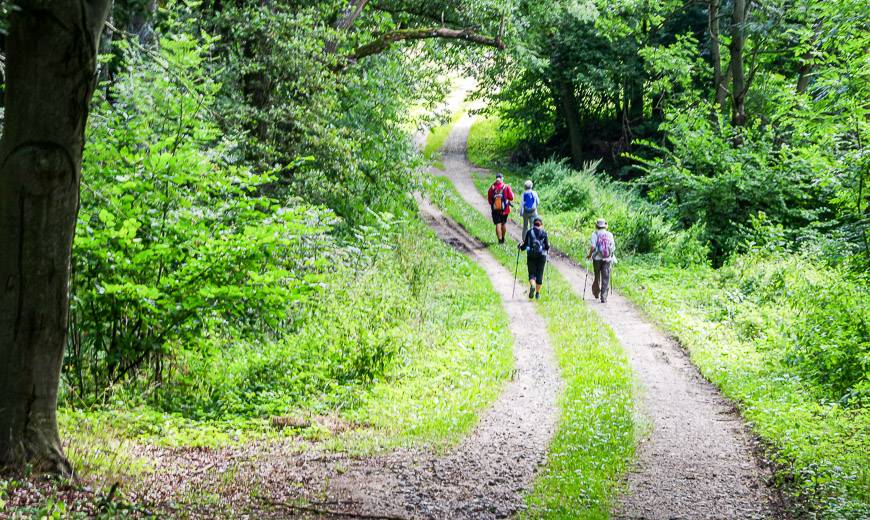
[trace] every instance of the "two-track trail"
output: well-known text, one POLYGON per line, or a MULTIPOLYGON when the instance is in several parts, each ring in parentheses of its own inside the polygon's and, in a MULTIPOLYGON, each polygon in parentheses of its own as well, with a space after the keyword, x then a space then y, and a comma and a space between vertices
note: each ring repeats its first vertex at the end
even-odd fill
MULTIPOLYGON (((539 466, 544 462, 548 445, 554 433, 558 415, 556 403, 562 385, 553 351, 547 340, 546 324, 529 302, 511 298, 513 275, 493 258, 479 242, 425 201, 420 200, 421 214, 442 240, 468 255, 485 270, 502 301, 510 321, 510 333, 513 337, 515 365, 511 380, 506 383, 497 401, 485 412, 476 428, 454 449, 443 455, 423 451, 401 450, 379 457, 354 459, 341 455, 331 455, 337 462, 328 467, 342 469, 319 477, 325 487, 319 491, 338 506, 332 509, 379 517, 410 518, 506 518, 517 512, 523 506, 522 493, 531 483, 539 466)), ((314 479, 302 479, 314 484, 314 479)))
MULTIPOLYGON (((588 303, 614 332, 628 355, 638 386, 639 409, 644 421, 649 423, 650 431, 639 447, 634 466, 626 477, 627 489, 613 511, 615 518, 675 519, 722 518, 767 518, 779 516, 778 498, 766 483, 772 481, 770 473, 757 457, 753 439, 733 405, 723 398, 713 385, 704 380, 683 349, 648 320, 627 300, 614 292, 605 305, 589 298, 588 303)), ((473 183, 472 173, 486 171, 471 166, 466 159, 466 142, 473 118, 466 114, 454 127, 444 146, 444 173, 453 183, 465 201, 489 217, 490 207, 473 183)), ((552 263, 580 295, 586 272, 564 255, 553 254, 552 263)), ((512 237, 519 240, 522 229, 513 222, 508 228, 512 237)))
MULTIPOLYGON (((440 238, 478 263, 485 270, 509 317, 509 334, 513 337, 514 370, 496 401, 485 411, 476 427, 454 448, 443 454, 423 449, 403 448, 380 455, 362 457, 317 451, 298 453, 282 443, 244 449, 226 449, 218 452, 155 450, 147 455, 161 467, 160 478, 153 481, 153 489, 169 496, 211 490, 221 486, 221 474, 233 474, 221 498, 235 510, 250 510, 256 518, 291 518, 491 519, 511 517, 524 507, 523 496, 544 460, 558 420, 557 400, 562 386, 555 356, 547 337, 546 324, 530 302, 512 298, 513 274, 497 262, 483 245, 425 201, 419 201, 422 216, 440 238), (255 498, 243 492, 252 486, 234 486, 233 481, 253 482, 258 492, 255 498), (211 467, 209 471, 191 473, 190 468, 211 467), (167 482, 178 482, 178 487, 166 492, 167 482)), ((218 512, 206 510, 190 516, 217 517, 218 512)))

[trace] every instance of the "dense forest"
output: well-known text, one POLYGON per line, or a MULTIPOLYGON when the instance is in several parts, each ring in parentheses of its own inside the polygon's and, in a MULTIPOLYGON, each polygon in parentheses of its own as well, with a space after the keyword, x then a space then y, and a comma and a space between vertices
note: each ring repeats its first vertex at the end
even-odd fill
MULTIPOLYGON (((467 137, 469 162, 504 173, 515 189, 533 179, 553 245, 581 263, 595 218, 606 217, 618 243, 615 288, 683 346, 700 371, 739 410, 769 467, 784 517, 861 518, 870 513, 870 193, 870 11, 861 0, 630 0, 445 0, 187 1, 127 0, 46 3, 4 0, 0 51, 4 98, 0 177, 0 408, 0 517, 172 517, 304 512, 311 496, 277 503, 268 485, 234 466, 224 481, 185 488, 217 463, 182 459, 200 451, 238 461, 243 450, 291 442, 295 454, 316 450, 362 456, 422 446, 443 451, 459 444, 522 368, 512 354, 515 343, 491 270, 431 230, 418 211, 421 193, 515 273, 514 249, 493 244, 490 229, 447 180, 451 163, 437 151, 462 118, 475 117, 467 137), (475 79, 469 99, 452 100, 462 77, 475 79)), ((600 518, 612 515, 644 428, 620 336, 570 292, 571 282, 553 274, 553 299, 540 304, 565 385, 556 433, 535 483, 520 497, 529 518, 600 518)), ((492 180, 489 171, 471 174, 483 194, 492 180)))

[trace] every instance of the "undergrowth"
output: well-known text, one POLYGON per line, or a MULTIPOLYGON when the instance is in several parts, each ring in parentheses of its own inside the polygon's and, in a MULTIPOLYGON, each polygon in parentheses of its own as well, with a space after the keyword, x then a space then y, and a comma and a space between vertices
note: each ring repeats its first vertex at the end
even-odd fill
MULTIPOLYGON (((594 164, 582 172, 573 170, 562 163, 548 161, 530 170, 507 170, 507 181, 519 186, 526 176, 532 178, 541 197, 541 212, 554 245, 578 261, 584 257, 595 217, 605 217, 616 237, 619 261, 614 270, 614 286, 688 347, 694 363, 725 395, 737 403, 745 419, 769 447, 767 456, 777 465, 777 482, 792 495, 796 514, 813 518, 868 518, 870 507, 870 415, 867 408, 870 384, 870 283, 846 265, 831 265, 812 252, 787 252, 775 227, 766 226, 761 216, 747 229, 745 254, 735 255, 717 270, 708 260, 709 245, 703 242, 703 227, 680 230, 663 212, 626 187, 594 173, 594 164)), ((474 180, 483 193, 492 179, 480 175, 474 180)), ((477 155, 473 126, 468 157, 477 155)))

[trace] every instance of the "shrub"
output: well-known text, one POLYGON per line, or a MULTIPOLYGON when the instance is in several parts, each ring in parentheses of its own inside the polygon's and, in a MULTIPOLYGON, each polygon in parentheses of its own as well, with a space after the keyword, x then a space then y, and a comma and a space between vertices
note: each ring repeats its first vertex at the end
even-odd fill
POLYGON ((832 267, 818 262, 809 257, 783 253, 776 255, 758 253, 735 258, 719 272, 723 287, 735 286, 750 307, 747 312, 777 314, 778 319, 766 333, 766 349, 778 353, 783 363, 792 371, 814 382, 826 392, 827 399, 844 402, 868 400, 870 387, 870 292, 865 281, 858 279, 844 267, 832 267))
POLYGON ((151 382, 161 382, 173 355, 182 349, 199 350, 213 347, 212 338, 230 335, 250 340, 290 325, 296 303, 314 291, 325 264, 310 260, 330 249, 328 213, 270 198, 258 190, 273 178, 236 165, 233 144, 224 139, 211 114, 218 86, 204 75, 204 54, 208 44, 183 35, 160 42, 161 63, 128 52, 129 67, 111 89, 112 104, 105 100, 93 112, 84 158, 82 198, 74 246, 69 345, 64 372, 72 392, 81 399, 101 398, 109 387, 133 378, 146 366, 151 370, 151 382))

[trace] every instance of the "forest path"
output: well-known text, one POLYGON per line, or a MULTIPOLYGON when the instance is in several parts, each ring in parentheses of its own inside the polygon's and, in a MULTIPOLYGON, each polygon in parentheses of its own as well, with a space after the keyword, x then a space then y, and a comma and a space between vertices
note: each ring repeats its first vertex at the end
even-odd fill
MULTIPOLYGON (((767 518, 779 516, 776 495, 765 483, 772 481, 772 476, 757 457, 753 439, 734 406, 720 395, 717 389, 702 377, 683 349, 648 320, 625 298, 614 292, 605 305, 592 300, 590 290, 589 305, 615 333, 627 354, 638 385, 639 410, 645 422, 650 426, 648 436, 641 442, 632 468, 626 478, 627 489, 614 508, 613 517, 638 519, 767 518)), ((466 160, 466 143, 473 118, 466 113, 453 128, 444 145, 444 175, 450 179, 465 201, 489 218, 491 209, 474 184, 472 174, 489 172, 473 166, 466 160)), ((552 254, 551 263, 573 287, 577 295, 582 295, 586 271, 564 255, 552 254)), ((508 234, 519 241, 521 227, 510 221, 508 234)), ((616 264, 614 278, 618 282, 620 269, 616 264)))
MULTIPOLYGON (((492 257, 486 247, 424 200, 419 200, 421 215, 440 238, 475 261, 485 270, 507 313, 513 342, 514 370, 495 403, 481 413, 480 423, 456 447, 440 453, 418 448, 402 448, 379 455, 363 457, 315 450, 299 453, 292 444, 278 443, 221 450, 152 450, 148 455, 162 469, 148 488, 166 502, 168 498, 223 489, 221 499, 235 511, 251 510, 254 518, 489 519, 512 517, 524 507, 523 497, 545 459, 558 419, 557 401, 563 385, 543 318, 534 310, 534 303, 520 297, 512 298, 513 274, 492 257), (190 467, 210 469, 191 473, 190 467)), ((222 515, 208 507, 189 516, 208 518, 222 515)))
POLYGON ((341 507, 332 509, 360 515, 394 518, 481 519, 510 517, 522 508, 524 491, 531 483, 538 468, 545 460, 548 445, 554 433, 558 415, 556 402, 562 386, 553 350, 548 341, 545 321, 534 311, 533 303, 512 298, 513 276, 487 252, 483 245, 425 201, 419 200, 421 215, 441 239, 469 256, 486 271, 507 312, 514 341, 515 368, 498 399, 484 414, 474 431, 454 449, 443 455, 407 450, 399 450, 383 456, 355 460, 341 455, 330 456, 339 462, 328 464, 318 480, 327 485, 318 492, 315 484, 313 496, 324 495, 341 507))

